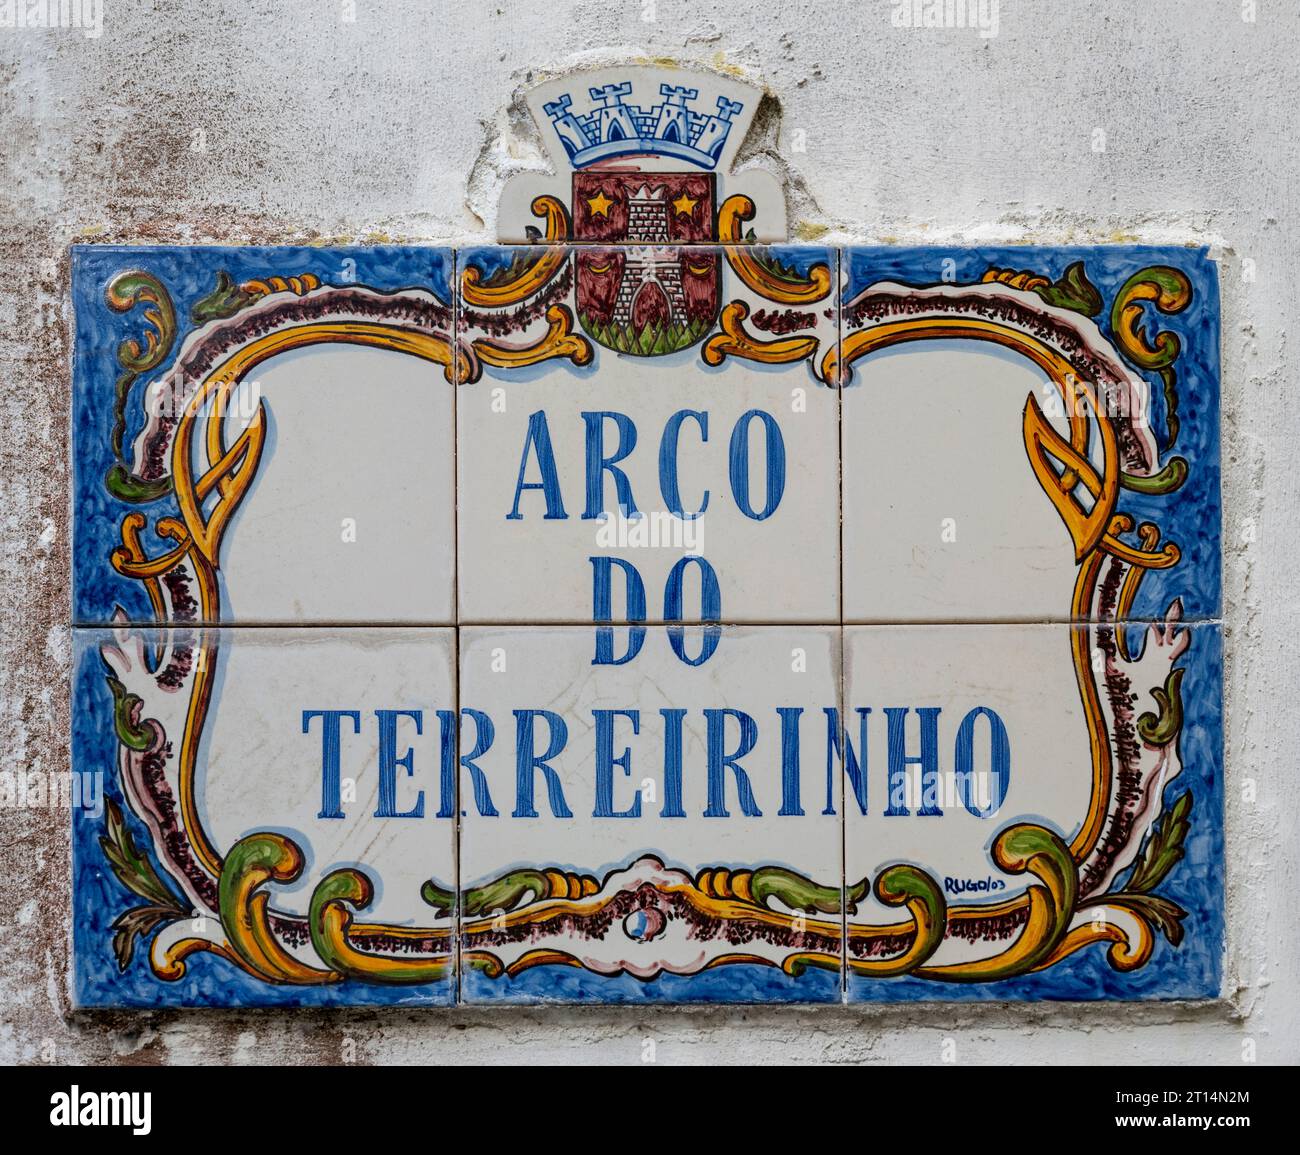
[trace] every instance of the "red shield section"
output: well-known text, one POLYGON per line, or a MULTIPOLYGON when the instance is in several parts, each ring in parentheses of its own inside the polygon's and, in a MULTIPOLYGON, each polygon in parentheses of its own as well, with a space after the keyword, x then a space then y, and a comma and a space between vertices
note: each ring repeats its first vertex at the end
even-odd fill
POLYGON ((640 356, 661 355, 694 345, 711 329, 719 304, 719 261, 717 252, 676 247, 714 241, 714 179, 712 174, 608 172, 591 171, 574 174, 573 231, 576 240, 619 246, 580 249, 576 258, 578 318, 586 333, 609 349, 640 356))
POLYGON ((712 173, 656 173, 591 170, 573 173, 573 236, 578 242, 683 244, 706 243, 715 240, 715 179, 712 173))

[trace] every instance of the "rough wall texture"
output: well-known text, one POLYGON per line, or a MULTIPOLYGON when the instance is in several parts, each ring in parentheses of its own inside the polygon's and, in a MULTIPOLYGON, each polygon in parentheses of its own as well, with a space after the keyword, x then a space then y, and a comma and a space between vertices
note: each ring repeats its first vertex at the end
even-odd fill
POLYGON ((745 157, 787 173, 798 236, 842 240, 1209 241, 1222 261, 1229 951, 1224 999, 1207 1005, 701 1010, 505 1010, 417 1014, 216 1013, 74 1014, 68 1009, 68 812, 0 809, 0 1059, 10 1062, 613 1061, 660 1061, 1185 1062, 1296 1061, 1300 1054, 1294 854, 1300 726, 1293 708, 1300 616, 1295 590, 1300 477, 1287 456, 1300 431, 1293 398, 1297 220, 1300 21, 1281 0, 1102 1, 1002 0, 996 38, 961 29, 894 29, 887 0, 735 0, 724 7, 676 0, 563 0, 436 5, 359 1, 104 0, 103 35, 0 28, 0 247, 5 275, 0 286, 0 563, 0 757, 4 769, 66 769, 69 671, 68 244, 85 238, 136 242, 453 241, 490 236, 499 184, 512 171, 542 163, 516 90, 549 69, 641 54, 746 71, 772 92, 745 157))

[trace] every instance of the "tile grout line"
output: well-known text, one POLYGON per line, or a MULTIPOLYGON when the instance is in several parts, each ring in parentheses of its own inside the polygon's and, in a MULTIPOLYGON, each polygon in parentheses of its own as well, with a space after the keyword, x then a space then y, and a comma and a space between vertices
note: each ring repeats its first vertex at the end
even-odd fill
POLYGON ((453 822, 453 883, 455 890, 453 905, 453 965, 452 1006, 463 1005, 462 978, 462 889, 461 864, 462 822, 460 759, 461 755, 460 673, 461 667, 461 652, 459 627, 452 634, 453 668, 453 751, 454 755, 453 774, 454 779, 453 794, 454 817, 453 822))
POLYGON ((361 631, 459 630, 465 628, 518 629, 588 629, 601 627, 626 628, 642 627, 659 629, 675 626, 687 629, 812 628, 823 627, 893 629, 991 628, 1014 629, 1086 628, 1096 626, 1135 628, 1141 626, 1171 625, 1175 628, 1226 626, 1226 618, 1183 618, 1173 622, 1147 617, 1132 617, 1117 621, 1090 619, 1056 621, 1000 619, 963 619, 939 621, 865 620, 830 619, 804 620, 765 619, 749 621, 667 621, 661 620, 596 622, 572 619, 545 621, 529 621, 489 619, 472 621, 450 620, 295 622, 249 622, 128 620, 115 623, 79 623, 68 627, 71 632, 110 632, 120 628, 158 630, 185 628, 230 631, 338 632, 361 631))
POLYGON ((452 274, 449 289, 449 304, 451 312, 452 418, 452 452, 453 474, 452 511, 453 530, 452 534, 453 564, 452 584, 453 722, 454 745, 453 784, 453 891, 452 1007, 463 1005, 462 932, 462 882, 461 873, 462 823, 460 758, 461 754, 461 643, 459 600, 459 505, 460 483, 459 426, 459 374, 457 370, 460 332, 459 253, 454 247, 451 251, 452 274))
POLYGON ((840 1005, 848 1005, 848 985, 847 836, 846 793, 843 768, 846 755, 847 728, 845 722, 847 695, 845 632, 844 483, 844 430, 843 391, 841 378, 843 281, 845 274, 843 251, 836 250, 835 336, 837 377, 835 392, 837 411, 837 522, 839 555, 838 559, 839 659, 838 679, 841 768, 839 775, 841 898, 840 1005))

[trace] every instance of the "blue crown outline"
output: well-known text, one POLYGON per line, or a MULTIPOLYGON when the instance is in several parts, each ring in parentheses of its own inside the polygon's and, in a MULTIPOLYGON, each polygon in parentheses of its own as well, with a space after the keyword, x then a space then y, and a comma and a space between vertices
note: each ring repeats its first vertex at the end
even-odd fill
POLYGON ((584 114, 573 113, 571 96, 566 93, 543 106, 574 168, 581 168, 614 156, 651 153, 677 157, 705 169, 713 169, 718 162, 732 125, 732 118, 743 111, 744 105, 720 95, 715 113, 699 113, 688 105, 700 95, 698 89, 661 83, 658 89, 665 100, 646 109, 625 102, 632 92, 631 81, 587 89, 596 107, 584 114))

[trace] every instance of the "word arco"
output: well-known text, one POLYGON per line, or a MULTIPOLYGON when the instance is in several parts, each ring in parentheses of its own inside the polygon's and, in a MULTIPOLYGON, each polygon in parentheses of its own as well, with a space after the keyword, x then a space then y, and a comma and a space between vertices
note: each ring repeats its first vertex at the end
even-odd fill
MULTIPOLYGON (((772 414, 753 408, 738 417, 728 440, 728 481, 735 507, 746 517, 760 522, 772 516, 783 498, 786 476, 786 451, 780 427, 772 414), (754 434, 761 432, 764 440, 765 488, 762 505, 756 505, 750 482, 751 426, 754 434)), ((585 478, 582 520, 600 520, 617 508, 624 517, 635 518, 640 511, 630 480, 621 465, 634 451, 638 442, 638 427, 630 416, 614 411, 583 411, 585 478), (606 430, 611 423, 618 438, 612 453, 606 450, 606 430), (614 489, 614 505, 606 503, 606 474, 614 489)), ((544 503, 543 520, 567 520, 570 516, 564 500, 546 411, 540 409, 529 416, 511 508, 505 520, 524 520, 521 504, 527 491, 539 491, 544 503), (538 480, 527 480, 531 472, 538 480)), ((707 488, 700 495, 695 509, 687 510, 681 493, 678 469, 679 447, 683 425, 689 420, 695 427, 701 444, 709 441, 709 413, 684 409, 674 413, 665 421, 658 448, 659 488, 666 512, 683 519, 699 517, 708 510, 712 496, 707 488)))

